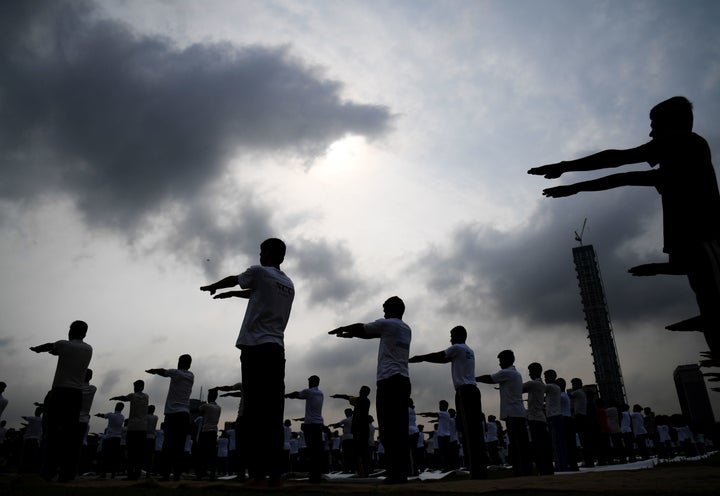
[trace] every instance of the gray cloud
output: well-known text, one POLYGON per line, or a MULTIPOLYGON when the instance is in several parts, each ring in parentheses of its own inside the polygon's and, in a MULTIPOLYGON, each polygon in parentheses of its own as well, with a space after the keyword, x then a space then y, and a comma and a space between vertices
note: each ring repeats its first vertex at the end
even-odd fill
POLYGON ((532 328, 576 323, 583 318, 571 248, 578 245, 574 238, 574 230, 580 231, 584 218, 588 217, 588 227, 584 234, 584 244, 593 244, 597 253, 613 321, 623 321, 630 326, 649 320, 656 321, 662 326, 696 314, 693 297, 684 277, 666 276, 639 278, 628 275, 627 269, 636 264, 663 260, 659 235, 656 247, 647 248, 647 238, 653 239, 652 232, 659 223, 659 199, 654 191, 627 188, 604 193, 586 194, 567 199, 545 200, 524 228, 509 232, 498 232, 485 227, 470 226, 458 229, 447 247, 427 252, 416 266, 426 273, 431 287, 444 295, 443 310, 451 315, 461 312, 477 315, 489 309, 495 314, 520 318, 532 328))
POLYGON ((388 131, 391 119, 387 107, 358 104, 341 99, 342 83, 325 79, 321 70, 293 57, 289 47, 239 46, 228 43, 198 43, 182 48, 165 38, 134 33, 128 25, 98 18, 91 3, 78 2, 2 2, 0 59, 4 67, 0 85, 3 97, 0 109, 0 159, 5 164, 0 173, 0 197, 16 200, 31 200, 44 193, 70 193, 90 225, 133 231, 173 201, 191 201, 203 188, 218 178, 232 155, 258 153, 283 153, 310 160, 336 140, 353 133, 375 139, 388 131))

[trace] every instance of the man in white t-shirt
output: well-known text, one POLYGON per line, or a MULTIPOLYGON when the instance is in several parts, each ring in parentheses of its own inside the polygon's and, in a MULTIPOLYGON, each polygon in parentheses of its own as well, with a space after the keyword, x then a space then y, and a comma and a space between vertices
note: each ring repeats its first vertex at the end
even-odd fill
POLYGON ((198 444, 196 452, 198 454, 196 466, 196 480, 201 480, 206 476, 209 467, 210 476, 210 480, 214 480, 216 475, 217 467, 217 455, 218 451, 217 447, 219 424, 222 409, 216 402, 218 395, 218 389, 211 388, 208 392, 207 402, 203 404, 199 407, 199 414, 202 418, 198 440, 198 444))
POLYGON ((446 363, 451 362, 451 375, 456 394, 455 399, 458 429, 462 434, 463 450, 469 461, 471 479, 487 479, 487 457, 484 442, 483 426, 479 419, 482 412, 480 392, 476 384, 475 375, 475 356, 473 350, 466 344, 467 336, 467 330, 462 326, 457 326, 450 330, 450 338, 451 346, 444 350, 424 355, 419 355, 409 358, 410 363, 428 362, 433 363, 446 363))
POLYGON ((562 390, 555 382, 557 378, 556 370, 548 369, 543 373, 545 381, 545 406, 547 419, 555 463, 555 469, 558 471, 568 471, 569 469, 567 458, 567 452, 565 436, 564 421, 562 410, 562 390))
POLYGON ((394 295, 383 303, 384 318, 370 323, 357 323, 335 329, 328 333, 343 338, 380 339, 378 354, 376 406, 381 439, 387 456, 387 476, 384 483, 395 484, 407 482, 407 475, 410 465, 410 453, 408 447, 408 407, 411 389, 408 367, 409 352, 412 333, 410 328, 402 319, 405 309, 404 301, 394 295))
POLYGON ((122 449, 121 444, 125 417, 122 413, 125 404, 121 403, 116 403, 114 412, 100 413, 94 415, 107 420, 107 426, 104 432, 105 437, 103 441, 102 452, 102 468, 103 477, 106 472, 111 472, 111 478, 115 478, 116 473, 122 470, 122 449))
POLYGON ((526 411, 522 400, 523 383, 521 375, 514 366, 515 356, 511 350, 504 350, 498 355, 499 363, 501 370, 493 374, 483 375, 476 377, 477 382, 489 384, 499 384, 500 398, 500 412, 501 420, 505 421, 510 445, 510 457, 512 461, 514 475, 519 476, 526 476, 532 474, 532 464, 529 452, 529 441, 527 429, 526 411))
POLYGON ((121 401, 130 403, 126 440, 128 480, 135 480, 139 479, 144 459, 144 451, 146 443, 147 429, 147 418, 149 401, 149 397, 144 391, 144 381, 140 380, 136 380, 133 384, 133 392, 129 394, 110 398, 111 401, 121 401))
POLYGON ((45 403, 44 417, 46 424, 45 440, 48 449, 41 472, 45 480, 51 480, 59 472, 58 481, 69 481, 75 477, 76 463, 80 449, 79 420, 86 371, 92 357, 92 347, 83 341, 87 333, 88 325, 83 321, 73 321, 70 326, 67 340, 60 340, 53 343, 49 343, 29 348, 36 353, 47 352, 58 357, 52 388, 45 403))
MULTIPOLYGON (((523 383, 523 392, 527 394, 527 417, 530 434, 533 457, 539 475, 552 475, 554 471, 552 461, 552 444, 550 438, 545 411, 545 402, 546 384, 541 380, 542 368, 540 363, 534 362, 528 366, 528 372, 531 380, 523 383)), ((559 409, 559 387, 558 389, 558 405, 559 409)))
POLYGON ((320 379, 317 375, 313 375, 308 378, 308 388, 298 391, 288 393, 285 397, 291 399, 301 399, 305 400, 305 415, 303 419, 302 429, 305 435, 309 461, 309 480, 313 483, 321 482, 321 476, 323 468, 323 436, 324 420, 322 414, 322 410, 324 399, 324 394, 319 388, 320 379))
POLYGON ((276 238, 269 238, 260 245, 260 265, 251 266, 242 274, 229 276, 199 289, 209 292, 216 299, 240 297, 249 299, 244 318, 236 345, 241 351, 241 363, 244 400, 244 432, 242 445, 255 447, 252 458, 248 458, 249 474, 254 484, 264 484, 268 474, 270 486, 280 485, 284 438, 283 430, 285 385, 284 381, 285 367, 284 334, 289 318, 295 293, 293 281, 279 268, 286 254, 286 243, 276 238), (231 288, 239 285, 244 291, 230 291, 214 295, 217 290, 231 288))
POLYGON ((3 394, 7 386, 5 382, 0 381, 0 419, 1 419, 4 411, 8 404, 8 399, 4 397, 4 395, 3 394))
POLYGON ((189 403, 194 381, 194 374, 188 370, 193 362, 189 353, 179 356, 177 369, 170 369, 158 368, 145 370, 148 373, 170 378, 170 383, 165 405, 163 426, 164 434, 162 449, 164 465, 161 480, 165 481, 169 480, 171 470, 176 481, 180 480, 183 467, 183 460, 186 438, 189 432, 190 420, 189 403))

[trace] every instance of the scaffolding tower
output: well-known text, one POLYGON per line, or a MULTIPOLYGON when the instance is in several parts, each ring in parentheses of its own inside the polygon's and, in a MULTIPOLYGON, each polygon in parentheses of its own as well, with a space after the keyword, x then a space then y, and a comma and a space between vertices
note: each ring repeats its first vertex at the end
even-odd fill
POLYGON ((606 299, 596 254, 593 245, 573 247, 573 256, 579 285, 594 365, 595 377, 600 397, 607 401, 614 401, 618 406, 626 403, 626 395, 606 299))

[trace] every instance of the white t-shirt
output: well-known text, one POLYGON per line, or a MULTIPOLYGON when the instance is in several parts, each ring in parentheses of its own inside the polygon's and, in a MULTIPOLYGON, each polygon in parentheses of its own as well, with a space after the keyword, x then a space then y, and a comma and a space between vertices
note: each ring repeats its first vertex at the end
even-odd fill
POLYGON ((561 410, 563 417, 571 417, 572 415, 571 406, 571 402, 569 397, 566 391, 561 391, 560 399, 561 401, 561 410))
POLYGON ((644 418, 640 412, 632 412, 630 415, 631 419, 632 427, 633 432, 635 436, 642 435, 646 435, 647 431, 644 424, 644 418))
POLYGON ((438 419, 436 435, 446 437, 451 435, 451 419, 449 413, 446 411, 438 411, 438 419))
POLYGON ((92 385, 88 383, 85 383, 82 394, 82 400, 80 414, 79 418, 79 422, 84 423, 89 423, 90 419, 90 412, 95 395, 97 390, 96 386, 92 385))
POLYGON ((221 407, 214 402, 209 402, 199 406, 199 414, 203 416, 203 420, 201 430, 203 432, 217 431, 221 413, 221 407))
POLYGON ((555 384, 546 384, 545 389, 546 413, 547 417, 562 416, 561 401, 561 388, 555 384))
POLYGON ((631 417, 629 411, 623 411, 620 415, 620 427, 622 433, 628 433, 632 432, 631 423, 631 417))
POLYGON ((217 438, 217 458, 224 458, 228 457, 228 452, 229 442, 228 438, 224 437, 217 438))
POLYGON ((408 406, 408 421, 409 419, 408 428, 408 435, 412 435, 419 432, 417 425, 417 421, 416 414, 414 409, 408 406))
POLYGON ((511 417, 526 417, 526 411, 522 400, 523 384, 521 375, 514 366, 510 366, 491 375, 492 380, 499 385, 500 391, 500 416, 501 420, 511 417))
POLYGON ((311 388, 305 389, 299 392, 299 398, 306 400, 305 407, 305 424, 325 424, 322 415, 322 409, 324 398, 323 392, 316 387, 311 388))
POLYGON ((284 332, 288 322, 294 297, 294 285, 290 278, 282 271, 274 267, 254 265, 238 276, 238 281, 241 288, 253 290, 249 300, 240 332, 235 347, 252 346, 268 343, 274 343, 284 347, 284 332))
POLYGON ((494 442, 498 441, 497 432, 497 424, 494 422, 488 422, 486 425, 487 430, 485 436, 485 441, 488 442, 494 442))
POLYGON ((146 414, 146 433, 147 431, 146 439, 155 439, 156 435, 156 429, 158 420, 158 416, 151 414, 146 414))
POLYGON ((587 415, 587 397, 583 389, 577 389, 567 392, 572 401, 572 407, 573 415, 587 415))
POLYGON ((146 431, 148 427, 147 424, 147 413, 149 401, 149 396, 143 392, 134 392, 119 398, 123 401, 127 401, 130 403, 130 407, 127 427, 129 431, 146 431))
POLYGON ((39 441, 42 437, 42 421, 41 417, 35 416, 25 416, 21 417, 27 422, 27 427, 23 439, 36 439, 39 441))
POLYGON ((54 343, 51 354, 58 356, 57 364, 52 387, 59 387, 75 389, 83 389, 85 384, 85 379, 86 371, 92 356, 92 347, 80 339, 75 339, 71 340, 60 340, 54 343))
POLYGON ((368 335, 381 337, 378 352, 377 377, 378 381, 383 380, 398 374, 409 378, 408 361, 412 333, 410 327, 400 319, 396 318, 391 318, 387 319, 383 318, 370 323, 364 324, 364 330, 368 335))
POLYGON ((105 414, 105 418, 107 419, 108 423, 106 428, 105 433, 108 438, 120 438, 122 435, 123 425, 125 418, 123 414, 119 412, 110 412, 105 414))
POLYGON ((167 377, 171 379, 165 406, 164 413, 168 414, 185 412, 189 412, 189 401, 194 381, 194 374, 188 370, 176 369, 167 369, 167 377))
POLYGON ((475 358, 473 350, 464 343, 457 343, 452 345, 445 350, 445 356, 451 359, 451 369, 453 384, 455 388, 464 385, 476 385, 475 374, 475 358))
POLYGON ((523 383, 523 392, 527 393, 527 416, 528 420, 546 422, 546 419, 544 409, 544 401, 546 385, 539 378, 523 383))

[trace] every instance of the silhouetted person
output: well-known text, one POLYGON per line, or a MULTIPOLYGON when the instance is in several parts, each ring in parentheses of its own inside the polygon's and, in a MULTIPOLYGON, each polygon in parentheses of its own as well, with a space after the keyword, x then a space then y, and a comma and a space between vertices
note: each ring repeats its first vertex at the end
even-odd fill
POLYGON ((544 410, 546 386, 541 379, 542 367, 540 363, 534 362, 528 366, 529 375, 531 380, 523 383, 523 392, 527 393, 527 416, 534 462, 540 475, 550 475, 554 473, 552 462, 552 446, 548 429, 547 418, 544 410))
POLYGON ((440 470, 447 472, 456 468, 451 463, 451 440, 452 428, 451 417, 449 411, 449 403, 445 400, 438 401, 438 411, 434 412, 422 412, 416 414, 419 416, 437 419, 430 422, 436 423, 437 427, 434 437, 437 443, 435 454, 440 470))
MULTIPOLYGON (((80 473, 85 472, 89 465, 90 454, 87 448, 87 437, 89 430, 90 412, 97 389, 95 385, 89 384, 93 376, 93 369, 87 368, 86 372, 82 396, 81 408, 79 418, 79 425, 78 432, 79 440, 77 461, 80 473)), ((74 472, 77 474, 78 470, 74 472)))
POLYGON ((175 481, 180 480, 183 469, 183 457, 186 439, 190 426, 190 419, 189 402, 194 380, 194 374, 188 370, 192 363, 192 358, 188 353, 179 357, 176 369, 155 368, 146 370, 147 373, 154 374, 170 378, 170 383, 165 405, 163 427, 164 433, 162 449, 163 466, 161 480, 168 481, 172 471, 175 481))
POLYGON ((52 388, 44 406, 44 419, 46 427, 45 440, 48 450, 42 470, 42 476, 47 480, 51 480, 59 471, 58 482, 74 479, 79 443, 79 418, 86 371, 92 357, 92 347, 83 341, 87 333, 88 325, 82 321, 73 321, 70 326, 67 340, 60 340, 53 343, 49 343, 29 348, 36 353, 47 352, 58 357, 52 388))
POLYGON ((358 477, 368 477, 371 462, 369 445, 370 427, 370 413, 369 415, 370 403, 369 396, 371 389, 367 386, 362 386, 357 396, 342 394, 333 394, 331 398, 343 399, 347 400, 353 406, 352 413, 351 431, 353 442, 353 451, 355 458, 354 466, 357 468, 358 477))
POLYGON ((235 449, 230 451, 230 457, 231 471, 234 471, 237 475, 235 480, 239 482, 244 482, 246 478, 247 459, 248 457, 247 440, 245 439, 246 431, 244 417, 244 397, 241 381, 232 385, 228 385, 215 387, 218 391, 225 391, 219 397, 234 397, 239 398, 238 409, 235 423, 234 424, 235 449))
POLYGON ((107 426, 104 432, 104 436, 102 447, 102 458, 101 462, 102 470, 102 477, 105 477, 106 472, 110 472, 111 478, 115 478, 116 473, 120 472, 122 468, 122 450, 121 445, 123 429, 123 425, 125 422, 125 417, 122 413, 125 405, 121 402, 116 404, 113 412, 104 413, 99 413, 94 416, 107 419, 107 426))
POLYGON ((487 478, 487 459, 484 442, 483 426, 479 419, 482 412, 480 392, 476 384, 475 375, 475 356, 473 350, 466 344, 467 332, 463 326, 457 326, 450 330, 450 338, 451 346, 444 350, 423 355, 414 356, 409 359, 410 363, 428 362, 435 363, 451 363, 451 375, 455 391, 455 401, 457 414, 457 426, 462 435, 463 448, 470 469, 472 479, 482 479, 487 478))
POLYGON ((154 414, 156 409, 155 405, 148 405, 148 408, 146 418, 146 433, 144 453, 144 465, 146 472, 146 478, 149 478, 151 473, 154 471, 154 456, 157 433, 156 428, 157 430, 158 416, 154 414))
POLYGON ((515 356, 511 350, 504 350, 498 354, 499 365, 501 370, 493 374, 487 374, 476 377, 477 382, 489 384, 499 384, 500 398, 500 418, 505 422, 510 445, 510 457, 512 461, 513 471, 516 476, 522 476, 531 475, 532 469, 532 463, 529 453, 529 442, 527 428, 526 412, 522 399, 523 384, 522 377, 514 366, 515 356))
POLYGON ((380 434, 386 455, 387 463, 387 475, 385 482, 389 484, 407 483, 407 474, 410 464, 410 453, 408 445, 408 401, 410 397, 411 387, 408 368, 408 360, 412 333, 410 328, 402 319, 405 309, 404 301, 394 295, 383 303, 384 318, 366 324, 358 323, 338 328, 328 333, 343 338, 380 339, 378 355, 376 405, 380 434))
POLYGON ((244 444, 255 447, 258 451, 248 460, 250 477, 256 485, 263 483, 269 474, 269 485, 279 485, 282 467, 283 445, 284 396, 285 392, 284 376, 285 372, 284 334, 288 322, 295 293, 293 282, 280 268, 286 253, 285 243, 275 237, 264 241, 260 247, 260 265, 253 265, 240 275, 232 275, 199 289, 214 295, 217 290, 238 286, 249 291, 232 291, 219 294, 214 298, 223 298, 235 296, 250 297, 236 345, 241 351, 242 380, 244 399, 244 444))
POLYGON ((133 384, 133 392, 126 395, 116 396, 109 399, 112 401, 130 402, 128 418, 126 438, 127 462, 128 479, 133 480, 139 479, 143 464, 147 433, 147 417, 148 413, 149 397, 144 391, 145 384, 143 380, 136 380, 133 384))
POLYGON ((571 383, 572 388, 568 393, 572 403, 573 423, 576 432, 579 437, 584 461, 584 467, 589 468, 594 466, 594 450, 593 435, 591 417, 588 411, 588 399, 583 387, 583 383, 581 379, 577 378, 572 378, 571 383))
POLYGON ((300 391, 295 391, 287 394, 285 398, 296 399, 301 399, 305 400, 305 415, 303 419, 302 430, 304 433, 307 446, 309 462, 309 478, 310 482, 317 483, 322 481, 321 476, 323 468, 323 438, 324 420, 322 415, 322 411, 324 396, 322 392, 319 388, 320 379, 317 375, 313 375, 308 378, 308 387, 300 391))
POLYGON ((216 402, 218 395, 218 390, 213 388, 208 391, 207 402, 201 405, 198 412, 202 419, 198 441, 197 452, 198 454, 196 472, 196 480, 202 480, 206 475, 209 467, 211 480, 215 479, 217 468, 217 458, 218 448, 217 444, 218 434, 218 426, 221 414, 221 408, 216 402))
POLYGON ((335 423, 329 425, 329 429, 342 428, 341 443, 342 468, 345 473, 352 473, 356 471, 355 446, 352 427, 353 423, 353 408, 347 408, 344 410, 345 418, 335 423))
POLYGON ((629 269, 633 275, 676 274, 687 274, 690 285, 695 293, 700 312, 700 326, 716 361, 720 352, 720 272, 717 268, 720 257, 720 194, 708 144, 702 137, 692 132, 693 122, 692 104, 685 98, 677 96, 659 103, 650 112, 651 125, 650 142, 632 149, 622 150, 606 150, 580 159, 532 168, 527 172, 551 179, 572 171, 586 171, 644 162, 658 169, 614 174, 597 179, 545 189, 542 194, 549 197, 564 197, 583 191, 599 191, 627 185, 655 187, 662 198, 664 241, 663 251, 669 255, 668 264, 648 264, 629 269))
POLYGON ((544 372, 545 384, 545 405, 548 425, 551 438, 552 447, 557 471, 567 471, 569 468, 568 464, 564 422, 562 411, 562 393, 561 389, 556 383, 557 375, 555 370, 549 369, 544 372))
POLYGON ((1 419, 4 411, 8 404, 8 399, 4 397, 4 393, 6 389, 7 385, 5 382, 0 381, 0 419, 1 419))

